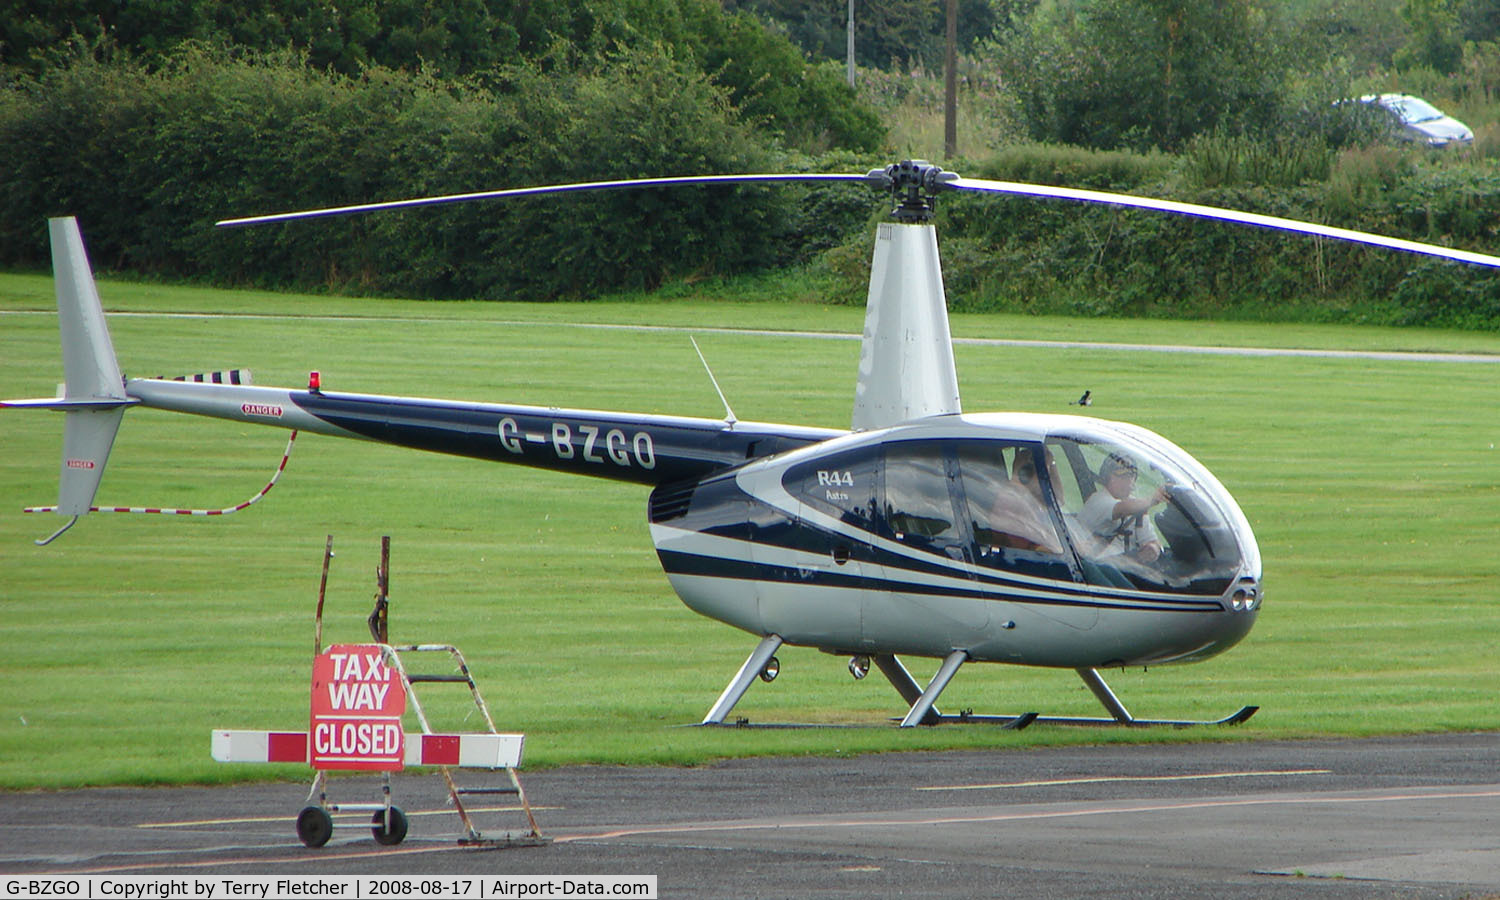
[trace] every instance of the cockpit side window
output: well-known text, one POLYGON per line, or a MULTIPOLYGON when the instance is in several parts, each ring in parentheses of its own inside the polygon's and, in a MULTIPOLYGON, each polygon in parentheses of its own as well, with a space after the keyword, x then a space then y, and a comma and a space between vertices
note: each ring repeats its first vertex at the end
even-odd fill
POLYGON ((793 468, 784 483, 789 492, 808 505, 862 530, 875 531, 878 511, 880 456, 878 448, 862 448, 793 468))
POLYGON ((998 441, 966 441, 958 446, 958 462, 968 516, 972 524, 976 561, 984 565, 1009 567, 1018 556, 1034 555, 1060 557, 1064 552, 1064 544, 1059 536, 1049 507, 1048 484, 1054 476, 1047 475, 1048 457, 1040 445, 998 441))
POLYGON ((955 511, 944 445, 916 441, 886 444, 885 473, 885 523, 889 536, 902 543, 957 559, 965 558, 964 531, 955 511))

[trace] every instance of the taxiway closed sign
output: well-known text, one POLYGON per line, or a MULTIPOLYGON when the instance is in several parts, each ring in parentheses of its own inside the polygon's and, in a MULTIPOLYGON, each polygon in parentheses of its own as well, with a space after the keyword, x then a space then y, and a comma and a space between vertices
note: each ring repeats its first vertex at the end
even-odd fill
POLYGON ((344 644, 332 646, 314 658, 312 679, 309 758, 313 769, 396 771, 404 766, 404 738, 400 720, 405 711, 406 697, 398 674, 385 662, 380 644, 344 644))

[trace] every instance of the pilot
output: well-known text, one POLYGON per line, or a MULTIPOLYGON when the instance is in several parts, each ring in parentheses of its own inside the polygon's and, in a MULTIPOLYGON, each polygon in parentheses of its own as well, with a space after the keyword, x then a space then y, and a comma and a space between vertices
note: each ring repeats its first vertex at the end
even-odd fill
POLYGON ((1149 497, 1133 497, 1138 473, 1134 463, 1122 456, 1111 454, 1100 467, 1097 478, 1101 487, 1087 499, 1078 520, 1097 542, 1097 555, 1104 557, 1123 554, 1143 563, 1154 563, 1163 553, 1162 544, 1147 513, 1154 507, 1168 500, 1166 485, 1158 486, 1149 497))

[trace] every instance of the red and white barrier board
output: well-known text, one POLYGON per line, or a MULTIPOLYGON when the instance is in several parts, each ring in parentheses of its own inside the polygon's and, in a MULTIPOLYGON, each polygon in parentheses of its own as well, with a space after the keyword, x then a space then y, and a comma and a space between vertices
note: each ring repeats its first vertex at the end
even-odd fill
POLYGON ((397 771, 408 765, 443 766, 473 768, 519 768, 525 735, 480 733, 434 734, 404 733, 401 724, 407 701, 402 675, 387 660, 388 648, 378 644, 337 644, 313 657, 309 730, 293 732, 242 730, 213 730, 211 756, 220 762, 287 762, 311 765, 315 770, 397 771))
MULTIPOLYGON (((524 748, 524 734, 413 734, 403 734, 403 752, 399 765, 418 765, 475 768, 519 768, 524 748)), ((219 762, 277 762, 309 764, 313 759, 307 732, 282 732, 239 730, 213 730, 211 756, 219 762)))

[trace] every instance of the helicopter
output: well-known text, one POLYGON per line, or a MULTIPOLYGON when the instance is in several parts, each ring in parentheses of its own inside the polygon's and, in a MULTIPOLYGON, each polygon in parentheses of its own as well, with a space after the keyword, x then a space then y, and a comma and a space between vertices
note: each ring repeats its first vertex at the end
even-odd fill
POLYGON ((1081 415, 964 412, 961 404, 934 220, 935 200, 946 191, 972 191, 1139 208, 1359 243, 1498 268, 1500 257, 1259 214, 1124 194, 961 177, 918 159, 863 173, 707 175, 564 184, 429 197, 223 220, 221 227, 241 227, 423 206, 591 191, 733 184, 841 181, 871 185, 890 196, 891 218, 878 224, 850 426, 845 429, 737 420, 726 400, 724 419, 325 391, 314 372, 305 388, 258 387, 238 372, 182 379, 125 378, 116 359, 78 224, 71 218, 49 219, 65 373, 62 398, 0 401, 0 407, 53 409, 66 413, 58 503, 45 509, 69 518, 39 545, 52 542, 89 511, 125 410, 140 406, 636 483, 650 488, 647 512, 651 539, 671 587, 691 610, 756 636, 758 642, 699 724, 725 725, 729 715, 755 681, 776 679, 782 645, 812 647, 847 659, 855 680, 876 667, 906 703, 901 727, 984 721, 1015 729, 1037 722, 1139 726, 1243 723, 1259 709, 1250 705, 1218 720, 1142 719, 1132 715, 1099 673, 1101 669, 1197 662, 1225 652, 1250 633, 1264 602, 1263 564, 1252 528, 1228 489, 1184 449, 1143 427, 1081 415), (1104 707, 1106 717, 942 714, 935 703, 968 661, 1074 670, 1104 707), (925 686, 912 677, 901 657, 942 661, 925 686))

